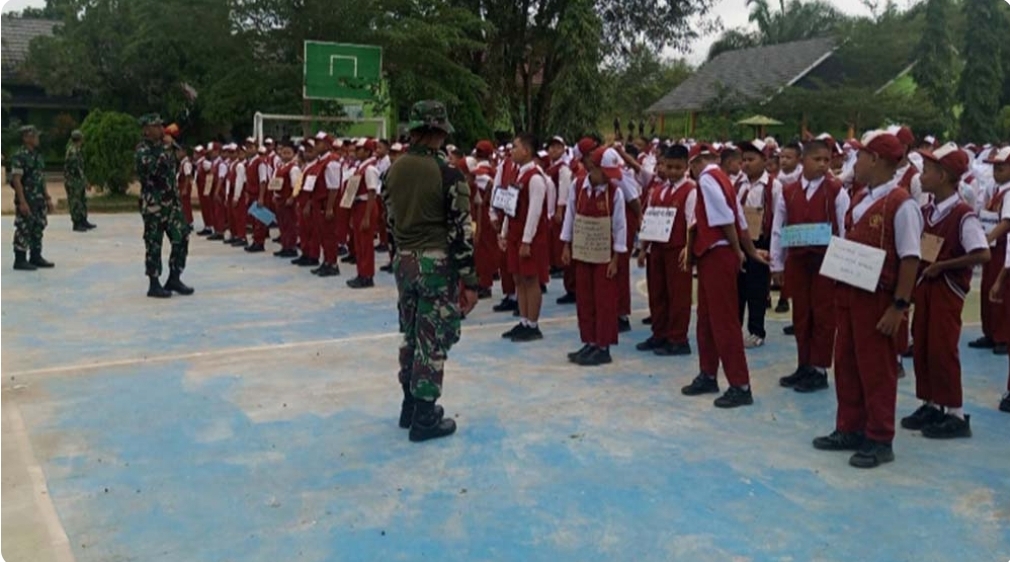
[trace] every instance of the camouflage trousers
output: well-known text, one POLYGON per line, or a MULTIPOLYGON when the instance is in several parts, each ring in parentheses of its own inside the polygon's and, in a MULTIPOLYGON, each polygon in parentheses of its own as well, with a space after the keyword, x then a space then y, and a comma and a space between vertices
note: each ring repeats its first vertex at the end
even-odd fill
POLYGON ((184 270, 188 253, 188 243, 191 226, 186 224, 180 203, 150 208, 142 212, 144 227, 144 240, 146 252, 145 261, 146 276, 160 276, 162 272, 162 250, 163 240, 167 236, 171 245, 171 250, 169 260, 169 270, 173 273, 180 273, 184 270))
POLYGON ((68 181, 65 185, 68 199, 69 212, 74 226, 84 224, 87 220, 86 182, 81 180, 68 181))
POLYGON ((449 350, 460 338, 461 315, 458 304, 459 298, 458 273, 451 267, 444 252, 434 251, 400 251, 394 259, 394 267, 399 295, 398 305, 400 332, 404 335, 399 352, 399 378, 401 385, 409 383, 414 398, 432 402, 441 395, 445 361, 449 350))
POLYGON ((14 251, 35 251, 41 252, 42 247, 43 233, 47 225, 47 206, 44 198, 34 202, 29 201, 30 214, 24 216, 18 208, 14 221, 15 231, 13 241, 14 251))

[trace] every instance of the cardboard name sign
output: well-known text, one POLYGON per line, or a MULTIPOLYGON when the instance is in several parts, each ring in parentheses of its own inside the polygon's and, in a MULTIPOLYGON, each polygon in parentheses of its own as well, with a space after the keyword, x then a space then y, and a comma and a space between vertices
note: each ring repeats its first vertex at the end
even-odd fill
POLYGON ((944 238, 928 233, 923 233, 920 241, 921 251, 921 260, 930 263, 935 263, 944 243, 944 238))
POLYGON ((832 236, 832 229, 830 223, 809 223, 803 224, 784 226, 781 232, 781 242, 783 247, 790 248, 797 247, 826 246, 830 243, 832 236))
POLYGON ((283 184, 283 178, 279 177, 274 177, 269 180, 268 186, 268 191, 281 191, 283 184))
POLYGON ((360 175, 355 175, 350 177, 346 183, 340 203, 340 208, 346 209, 350 209, 355 201, 362 178, 360 175))
POLYGON ((210 195, 213 187, 214 177, 209 173, 205 178, 203 189, 203 195, 208 196, 210 195))
POLYGON ((609 262, 612 256, 612 228, 610 216, 600 217, 590 217, 576 214, 573 226, 572 247, 572 259, 587 263, 602 264, 609 262))
POLYGON ((743 206, 745 220, 747 221, 748 233, 752 240, 758 240, 760 237, 762 232, 763 214, 763 209, 759 208, 743 206))
POLYGON ((317 177, 317 176, 313 175, 305 176, 302 186, 302 190, 306 192, 312 192, 314 189, 317 177))
POLYGON ((821 275, 869 292, 875 292, 877 287, 886 255, 884 250, 834 236, 828 246, 820 271, 821 275))
POLYGON ((639 239, 643 241, 665 243, 669 242, 671 235, 675 218, 677 214, 677 209, 668 207, 649 207, 643 215, 643 220, 641 229, 639 235, 639 239))
POLYGON ((519 192, 517 188, 511 186, 506 188, 499 188, 494 190, 491 206, 504 212, 510 217, 515 217, 518 204, 519 192))

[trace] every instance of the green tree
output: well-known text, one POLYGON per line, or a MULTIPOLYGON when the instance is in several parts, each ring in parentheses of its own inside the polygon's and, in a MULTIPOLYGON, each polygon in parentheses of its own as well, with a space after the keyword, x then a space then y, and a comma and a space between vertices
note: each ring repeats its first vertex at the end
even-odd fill
POLYGON ((1001 107, 1000 98, 1004 80, 1003 53, 1005 38, 999 34, 1005 27, 1004 16, 998 3, 987 0, 965 0, 963 7, 967 22, 964 50, 965 65, 961 75, 959 99, 963 109, 960 120, 960 137, 962 141, 993 142, 998 140, 995 118, 1001 107))
POLYGON ((87 116, 80 127, 87 140, 82 147, 86 176, 92 184, 105 188, 116 194, 125 194, 133 176, 135 148, 140 139, 139 129, 135 117, 122 113, 95 109, 87 116))
POLYGON ((949 15, 952 10, 950 0, 928 0, 926 4, 925 17, 925 27, 916 52, 919 58, 911 73, 919 88, 923 90, 938 112, 941 119, 935 132, 941 134, 952 130, 954 122, 953 107, 955 103, 955 77, 957 76, 958 66, 949 26, 949 15))
POLYGON ((847 21, 847 17, 825 0, 813 0, 809 1, 797 0, 778 0, 778 10, 773 9, 769 0, 746 0, 750 11, 748 19, 757 29, 753 33, 741 28, 728 29, 710 48, 708 56, 710 60, 722 52, 765 45, 771 45, 808 39, 829 36, 836 32, 841 24, 847 21))

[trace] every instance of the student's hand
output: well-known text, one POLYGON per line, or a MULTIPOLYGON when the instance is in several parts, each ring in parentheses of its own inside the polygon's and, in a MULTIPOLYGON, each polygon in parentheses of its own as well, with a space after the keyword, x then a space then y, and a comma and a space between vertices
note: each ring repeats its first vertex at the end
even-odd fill
POLYGON ((285 206, 292 206, 294 203, 294 198, 288 198, 285 202, 285 206))
POLYGON ((876 329, 886 336, 891 337, 896 333, 900 324, 904 317, 904 311, 899 310, 893 306, 890 306, 885 312, 878 323, 876 329))
POLYGON ((507 241, 503 238, 499 237, 498 240, 498 245, 501 251, 505 252, 507 249, 507 241))
POLYGON ((644 268, 646 264, 647 255, 645 249, 640 249, 637 259, 637 264, 639 268, 644 268))
POLYGON ((571 249, 570 244, 566 243, 563 247, 561 258, 562 264, 567 267, 571 265, 571 249))
POLYGON ((999 304, 1003 302, 1003 289, 1004 283, 995 283, 992 287, 989 293, 988 297, 991 302, 999 304))
POLYGON ((307 219, 310 215, 310 211, 311 205, 312 204, 308 203, 304 206, 303 211, 303 216, 307 219))
POLYGON ((941 274, 944 270, 935 263, 928 266, 923 272, 923 276, 931 279, 935 278, 941 274))
POLYGON ((461 304, 460 302, 461 313, 465 315, 470 313, 474 308, 478 301, 478 297, 477 292, 471 289, 464 289, 464 290, 461 296, 461 304))
POLYGON ((552 220, 553 220, 556 225, 560 225, 563 224, 564 218, 564 207, 560 207, 556 210, 552 220))
POLYGON ((742 250, 737 250, 738 258, 740 264, 739 271, 744 271, 747 258, 746 253, 742 250))
POLYGON ((691 267, 690 260, 689 262, 690 256, 689 251, 686 247, 682 249, 679 258, 679 264, 682 272, 689 272, 691 267))
POLYGON ((261 196, 258 200, 258 205, 261 207, 265 207, 265 199, 262 197, 261 196))
POLYGON ((769 265, 768 261, 770 256, 769 251, 761 249, 756 249, 755 254, 751 256, 753 260, 765 266, 769 265))
POLYGON ((784 284, 784 276, 783 272, 772 272, 771 275, 772 284, 781 288, 784 284))
POLYGON ((371 228, 370 223, 370 218, 366 216, 362 220, 358 228, 362 231, 366 231, 370 229, 371 228))
POLYGON ((18 204, 18 209, 20 213, 24 216, 31 216, 32 214, 30 206, 28 205, 26 201, 22 200, 18 204))
POLYGON ((522 243, 519 248, 519 257, 525 259, 530 258, 532 254, 531 252, 531 248, 530 244, 522 243))
POLYGON ((615 256, 608 264, 606 274, 607 279, 613 279, 617 275, 618 267, 618 258, 615 254, 615 256))
POLYGON ((326 220, 332 220, 334 217, 334 211, 331 207, 326 210, 325 216, 326 220))

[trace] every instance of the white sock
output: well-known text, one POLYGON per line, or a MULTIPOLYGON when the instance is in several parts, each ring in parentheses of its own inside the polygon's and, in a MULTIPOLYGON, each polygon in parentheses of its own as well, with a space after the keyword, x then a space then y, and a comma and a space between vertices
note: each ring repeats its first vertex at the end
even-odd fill
POLYGON ((514 294, 508 294, 510 295, 506 295, 506 299, 510 300, 511 301, 516 301, 517 299, 516 295, 514 294))
POLYGON ((619 316, 619 319, 623 321, 627 321, 629 320, 629 316, 625 315, 621 315, 623 316, 619 316))
POLYGON ((934 403, 929 401, 925 401, 924 404, 935 409, 940 410, 942 411, 942 407, 934 403))
POLYGON ((964 421, 964 415, 962 406, 957 408, 947 408, 947 413, 960 419, 964 421))
POLYGON ((531 327, 532 328, 538 328, 538 322, 529 320, 527 320, 527 326, 531 327))
POLYGON ((825 375, 826 377, 827 372, 826 368, 820 367, 813 367, 813 368, 818 374, 825 375))
POLYGON ((530 325, 528 320, 524 317, 520 318, 520 325, 524 326, 528 326, 530 325))

